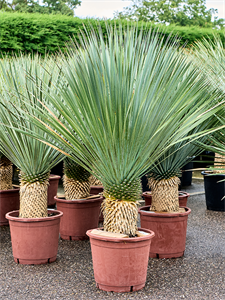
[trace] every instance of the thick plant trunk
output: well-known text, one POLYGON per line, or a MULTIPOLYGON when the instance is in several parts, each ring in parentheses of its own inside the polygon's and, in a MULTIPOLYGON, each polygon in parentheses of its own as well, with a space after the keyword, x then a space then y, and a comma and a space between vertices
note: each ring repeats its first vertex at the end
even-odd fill
POLYGON ((103 182, 104 191, 103 194, 104 198, 102 205, 102 210, 104 218, 104 224, 103 222, 104 230, 107 231, 117 233, 125 234, 131 237, 136 235, 137 228, 138 212, 138 201, 141 200, 141 195, 142 191, 140 178, 135 178, 130 181, 126 178, 119 182, 118 183, 115 179, 115 183, 110 182, 110 183, 103 182))
POLYGON ((220 173, 225 174, 225 156, 223 155, 221 155, 217 153, 215 153, 214 166, 214 167, 218 169, 218 170, 214 171, 217 173, 220 173), (219 170, 220 168, 222 170, 219 170))
POLYGON ((104 224, 103 222, 104 230, 107 231, 117 233, 121 233, 126 234, 130 236, 135 236, 137 230, 138 210, 136 202, 130 201, 126 201, 109 198, 107 198, 103 200, 102 207, 104 219, 104 224))
POLYGON ((13 169, 11 161, 7 158, 3 156, 0 160, 0 190, 8 190, 13 188, 12 183, 13 169))
POLYGON ((24 218, 35 218, 46 217, 48 216, 47 209, 47 196, 48 184, 48 180, 47 180, 42 183, 36 182, 32 183, 28 183, 23 181, 21 181, 20 188, 20 204, 19 217, 24 218))
POLYGON ((91 185, 89 180, 87 181, 80 182, 71 178, 68 178, 65 174, 63 177, 63 184, 65 195, 66 200, 69 200, 80 199, 88 197, 90 194, 90 185, 91 185))
POLYGON ((155 180, 154 178, 150 178, 149 181, 149 186, 151 187, 152 197, 151 211, 166 212, 178 212, 179 210, 179 199, 178 186, 180 182, 179 178, 177 177, 172 177, 172 178, 160 180, 155 180))
POLYGON ((102 182, 95 177, 96 176, 91 175, 89 179, 90 180, 90 184, 93 186, 102 186, 102 182))

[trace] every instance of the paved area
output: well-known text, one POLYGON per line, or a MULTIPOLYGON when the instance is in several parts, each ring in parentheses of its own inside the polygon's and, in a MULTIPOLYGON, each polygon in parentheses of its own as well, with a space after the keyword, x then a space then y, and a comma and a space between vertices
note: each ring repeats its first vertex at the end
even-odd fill
POLYGON ((89 241, 59 241, 59 247, 57 261, 51 264, 37 266, 17 265, 13 260, 11 249, 10 232, 7 226, 1 228, 1 240, 0 259, 1 263, 0 276, 0 300, 6 300, 61 299, 65 300, 76 299, 133 299, 174 300, 178 299, 199 300, 225 300, 225 212, 206 211, 205 198, 204 194, 197 194, 200 190, 204 191, 203 185, 203 181, 198 182, 194 180, 192 186, 184 189, 192 194, 188 201, 188 207, 192 208, 192 212, 189 216, 187 234, 186 249, 184 257, 175 259, 149 259, 146 286, 140 291, 132 293, 121 293, 105 292, 97 289, 95 286, 92 264, 91 253, 89 241))
POLYGON ((184 187, 183 185, 180 189, 183 191, 184 191, 188 192, 191 195, 198 195, 203 194, 205 193, 204 188, 204 180, 200 178, 194 178, 192 181, 192 185, 190 186, 184 187))

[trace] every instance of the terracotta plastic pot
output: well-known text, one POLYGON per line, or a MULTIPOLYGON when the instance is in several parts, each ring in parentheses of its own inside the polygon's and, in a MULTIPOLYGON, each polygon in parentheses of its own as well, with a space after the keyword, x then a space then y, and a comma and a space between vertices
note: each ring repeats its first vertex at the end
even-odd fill
POLYGON ((48 207, 55 207, 56 202, 54 198, 57 194, 59 180, 61 177, 57 175, 50 174, 49 180, 48 193, 48 207))
MULTIPOLYGON (((182 207, 187 205, 187 202, 188 198, 190 195, 189 193, 181 191, 179 191, 179 206, 182 207)), ((147 206, 151 205, 152 200, 151 191, 146 191, 148 192, 145 192, 141 195, 144 197, 145 201, 145 206, 147 206)))
POLYGON ((89 199, 85 200, 73 200, 71 201, 55 197, 57 204, 57 209, 63 212, 63 216, 60 225, 60 238, 67 240, 81 240, 88 239, 86 232, 87 230, 92 229, 98 227, 100 208, 103 198, 96 195, 96 198, 89 199))
POLYGON ((90 193, 90 194, 94 195, 98 195, 98 194, 103 192, 103 186, 91 186, 90 193))
POLYGON ((62 217, 63 213, 59 211, 55 210, 48 210, 49 217, 41 218, 18 218, 19 212, 17 209, 17 211, 13 211, 6 214, 6 217, 9 221, 11 236, 13 256, 16 263, 25 264, 44 264, 54 262, 56 259, 58 249, 59 231, 60 218, 62 217))
POLYGON ((4 190, 0 190, 0 226, 7 225, 9 224, 9 222, 5 217, 6 213, 7 213, 14 210, 18 210, 19 208, 20 199, 19 192, 19 188, 14 188, 16 189, 4 190))
POLYGON ((184 255, 186 240, 187 223, 188 217, 191 211, 189 208, 185 207, 186 212, 182 213, 155 213, 149 211, 150 206, 144 206, 139 209, 140 218, 141 222, 141 227, 153 230, 155 233, 155 237, 152 242, 150 251, 149 256, 152 258, 173 258, 180 257, 184 255))
MULTIPOLYGON (((98 195, 98 194, 103 192, 103 186, 91 186, 90 193, 90 194, 94 195, 98 195)), ((100 208, 99 222, 104 222, 104 219, 103 214, 100 208)))
POLYGON ((145 285, 147 273, 148 261, 151 241, 154 236, 154 232, 146 229, 139 228, 139 230, 150 233, 150 234, 143 237, 127 238, 116 238, 99 236, 91 233, 91 229, 87 231, 87 234, 90 238, 92 253, 92 257, 95 281, 98 288, 105 291, 122 292, 127 292, 136 291, 142 289, 145 285))
POLYGON ((209 173, 208 173, 204 171, 200 173, 204 176, 205 197, 206 199, 206 205, 208 210, 219 211, 225 211, 225 197, 224 199, 225 193, 225 181, 220 181, 225 179, 225 174, 218 174, 209 176, 209 173))
POLYGON ((182 207, 186 207, 188 198, 190 195, 189 193, 181 191, 179 191, 179 206, 182 207))

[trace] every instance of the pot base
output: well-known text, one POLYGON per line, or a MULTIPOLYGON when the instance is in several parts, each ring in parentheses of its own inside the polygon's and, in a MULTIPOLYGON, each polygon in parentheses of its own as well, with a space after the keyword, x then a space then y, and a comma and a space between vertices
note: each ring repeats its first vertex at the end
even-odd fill
POLYGON ((112 286, 100 284, 96 283, 96 287, 104 291, 111 292, 116 292, 120 293, 125 292, 132 292, 140 290, 143 288, 144 288, 145 284, 146 283, 133 286, 112 286))
POLYGON ((14 261, 18 264, 26 264, 30 265, 34 264, 35 265, 44 264, 51 263, 56 261, 57 256, 54 256, 54 257, 46 259, 38 259, 36 260, 32 259, 32 260, 27 259, 23 259, 15 258, 14 256, 14 261))
POLYGON ((64 240, 70 240, 74 241, 83 240, 87 240, 90 239, 86 236, 79 236, 75 235, 77 236, 73 236, 62 234, 60 234, 60 238, 64 240))
POLYGON ((162 253, 156 254, 158 253, 151 253, 150 251, 149 256, 151 258, 156 258, 163 259, 176 258, 184 256, 184 251, 180 252, 174 253, 162 253))
POLYGON ((225 210, 225 206, 224 204, 224 208, 220 208, 216 207, 212 206, 214 207, 207 206, 207 210, 216 211, 220 211, 224 212, 225 210))

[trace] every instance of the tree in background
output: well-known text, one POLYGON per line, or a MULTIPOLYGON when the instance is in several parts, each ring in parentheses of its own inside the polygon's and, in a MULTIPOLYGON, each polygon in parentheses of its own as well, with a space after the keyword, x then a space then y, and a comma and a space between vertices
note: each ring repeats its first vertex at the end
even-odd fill
POLYGON ((12 4, 8 2, 5 0, 0 0, 0 10, 9 11, 13 10, 12 9, 12 4))
POLYGON ((216 26, 223 27, 224 23, 224 19, 219 19, 215 16, 212 22, 212 16, 218 13, 217 9, 210 8, 208 11, 205 5, 206 0, 132 0, 133 3, 131 7, 127 7, 121 12, 116 12, 115 16, 116 18, 125 19, 144 21, 151 21, 156 23, 173 24, 181 26, 193 26, 208 27, 212 27, 216 26))
POLYGON ((43 1, 43 5, 40 5, 38 0, 13 0, 12 3, 10 1, 4 0, 0 0, 0 10, 9 11, 23 12, 32 13, 53 14, 60 14, 74 16, 74 9, 81 4, 81 0, 45 0, 43 1))

